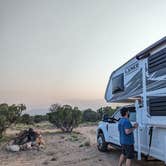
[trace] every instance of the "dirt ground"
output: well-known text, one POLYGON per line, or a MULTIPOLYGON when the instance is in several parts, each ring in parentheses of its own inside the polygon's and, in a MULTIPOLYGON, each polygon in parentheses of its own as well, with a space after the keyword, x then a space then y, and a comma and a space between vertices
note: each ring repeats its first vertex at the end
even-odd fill
MULTIPOLYGON (((5 151, 5 145, 1 145, 0 154, 0 165, 3 166, 68 166, 66 165, 73 166, 115 166, 117 165, 120 152, 119 150, 112 149, 106 153, 102 153, 97 150, 96 145, 96 138, 95 134, 96 126, 92 126, 88 127, 83 127, 76 129, 76 132, 72 134, 66 134, 50 132, 43 134, 44 138, 46 141, 46 147, 39 151, 35 150, 23 151, 14 153, 5 151)), ((133 166, 161 166, 165 165, 160 162, 148 162, 143 161, 139 162, 135 160, 133 162, 133 166)))

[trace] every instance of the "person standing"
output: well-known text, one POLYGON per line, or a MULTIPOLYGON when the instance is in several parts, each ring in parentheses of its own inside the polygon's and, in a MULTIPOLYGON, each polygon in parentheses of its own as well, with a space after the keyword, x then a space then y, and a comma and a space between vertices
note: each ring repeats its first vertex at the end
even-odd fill
POLYGON ((126 158, 126 166, 131 166, 132 159, 134 158, 134 135, 133 131, 138 127, 138 124, 136 123, 132 126, 131 122, 129 120, 129 112, 127 108, 124 107, 120 110, 122 118, 119 121, 118 127, 120 139, 120 143, 122 148, 122 154, 120 156, 118 166, 122 166, 122 165, 126 158))

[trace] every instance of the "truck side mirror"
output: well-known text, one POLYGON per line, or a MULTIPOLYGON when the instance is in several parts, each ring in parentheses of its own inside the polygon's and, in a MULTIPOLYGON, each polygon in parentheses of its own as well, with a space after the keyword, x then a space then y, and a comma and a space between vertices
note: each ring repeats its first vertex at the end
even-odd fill
POLYGON ((113 117, 112 117, 108 119, 108 122, 111 123, 116 123, 117 120, 113 117))
POLYGON ((109 123, 111 123, 111 119, 109 117, 108 122, 109 123))

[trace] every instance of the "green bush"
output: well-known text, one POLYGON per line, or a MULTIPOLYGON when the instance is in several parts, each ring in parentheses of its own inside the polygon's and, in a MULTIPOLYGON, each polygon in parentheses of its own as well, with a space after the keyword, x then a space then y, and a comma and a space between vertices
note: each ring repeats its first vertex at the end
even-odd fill
POLYGON ((58 128, 59 128, 64 132, 72 132, 73 128, 75 128, 79 125, 81 118, 81 111, 76 107, 73 108, 69 105, 64 105, 62 106, 57 104, 53 104, 52 106, 51 104, 50 111, 47 115, 48 115, 48 120, 58 128))
POLYGON ((98 120, 102 120, 102 119, 105 113, 106 114, 110 117, 111 117, 116 110, 117 109, 114 109, 110 106, 105 106, 107 107, 102 107, 97 110, 98 118, 98 120))
POLYGON ((26 125, 33 124, 33 117, 28 114, 24 114, 20 117, 19 122, 19 123, 26 124, 26 125))
POLYGON ((39 123, 46 120, 45 116, 41 115, 36 115, 33 117, 34 123, 39 123))
POLYGON ((96 122, 98 120, 98 116, 97 112, 94 111, 90 109, 86 109, 88 110, 83 111, 82 116, 82 121, 85 122, 96 122))
POLYGON ((19 118, 21 115, 22 111, 26 109, 26 106, 22 104, 18 105, 12 104, 14 105, 9 106, 8 104, 4 103, 5 104, 0 104, 0 139, 3 135, 3 134, 6 130, 8 128, 14 123, 16 123, 19 119, 19 118))

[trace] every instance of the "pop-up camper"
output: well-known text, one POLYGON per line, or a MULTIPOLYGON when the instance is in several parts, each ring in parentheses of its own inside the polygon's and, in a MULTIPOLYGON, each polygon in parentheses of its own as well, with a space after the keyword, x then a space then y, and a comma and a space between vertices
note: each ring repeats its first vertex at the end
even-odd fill
MULTIPOLYGON (((105 95, 106 102, 125 103, 133 103, 136 111, 136 120, 139 124, 139 128, 135 133, 135 138, 136 142, 135 145, 135 149, 138 153, 138 158, 141 159, 141 153, 144 153, 146 155, 150 155, 156 158, 166 162, 166 37, 165 37, 150 46, 139 53, 130 60, 116 70, 111 74, 105 95)), ((107 134, 102 131, 105 137, 105 142, 119 145, 118 135, 115 140, 111 135, 111 129, 109 129, 107 134)), ((104 130, 102 122, 98 128, 98 134, 102 130, 104 130)), ((108 122, 108 126, 114 125, 114 131, 116 125, 108 122)), ((101 141, 101 139, 97 141, 101 141)))

